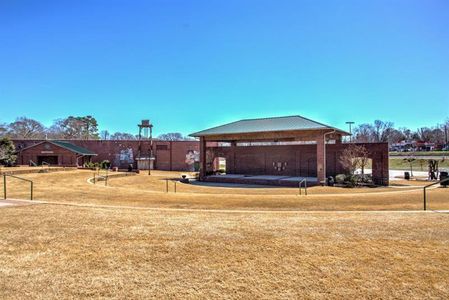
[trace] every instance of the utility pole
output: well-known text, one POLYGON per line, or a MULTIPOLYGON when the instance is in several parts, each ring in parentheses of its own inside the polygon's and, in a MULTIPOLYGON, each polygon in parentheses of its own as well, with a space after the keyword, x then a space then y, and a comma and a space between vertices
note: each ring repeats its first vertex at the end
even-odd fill
POLYGON ((356 122, 350 121, 348 121, 345 123, 349 125, 350 141, 352 144, 352 125, 356 122))
POLYGON ((448 142, 448 138, 447 125, 444 125, 445 135, 445 142, 446 150, 449 150, 448 148, 449 146, 448 142))

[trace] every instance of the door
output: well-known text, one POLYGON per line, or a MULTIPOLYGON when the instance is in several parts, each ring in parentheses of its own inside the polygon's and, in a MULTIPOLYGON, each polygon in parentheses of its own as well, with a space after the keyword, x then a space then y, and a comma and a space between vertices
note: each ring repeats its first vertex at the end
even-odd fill
POLYGON ((58 165, 58 156, 39 156, 37 157, 38 165, 42 165, 43 163, 53 165, 58 165))

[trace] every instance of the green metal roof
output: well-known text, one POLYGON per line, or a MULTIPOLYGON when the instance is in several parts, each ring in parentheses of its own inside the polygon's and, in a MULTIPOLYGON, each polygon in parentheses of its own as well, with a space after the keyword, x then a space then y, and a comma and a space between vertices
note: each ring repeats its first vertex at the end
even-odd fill
POLYGON ((308 119, 298 115, 294 116, 277 117, 254 119, 246 119, 211 128, 191 134, 189 135, 193 137, 198 137, 212 135, 247 133, 281 131, 304 130, 329 129, 334 129, 340 132, 340 133, 349 135, 349 133, 331 126, 308 119))
POLYGON ((85 148, 78 146, 66 141, 47 141, 49 142, 56 145, 71 151, 76 153, 79 154, 89 156, 97 155, 97 154, 85 148))

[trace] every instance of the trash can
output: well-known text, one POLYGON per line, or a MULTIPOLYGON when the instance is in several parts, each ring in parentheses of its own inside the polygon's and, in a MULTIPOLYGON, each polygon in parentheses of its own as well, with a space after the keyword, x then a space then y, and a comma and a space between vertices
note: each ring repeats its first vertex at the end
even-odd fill
POLYGON ((404 179, 406 180, 410 180, 410 173, 408 172, 404 172, 404 179))
POLYGON ((334 178, 331 176, 330 175, 327 179, 327 185, 330 186, 334 186, 334 185, 335 181, 334 183, 334 178))
MULTIPOLYGON (((448 172, 447 171, 444 171, 440 172, 440 181, 444 180, 445 179, 449 178, 448 172)), ((442 182, 440 182, 440 185, 446 187, 449 185, 449 179, 448 181, 442 182)))

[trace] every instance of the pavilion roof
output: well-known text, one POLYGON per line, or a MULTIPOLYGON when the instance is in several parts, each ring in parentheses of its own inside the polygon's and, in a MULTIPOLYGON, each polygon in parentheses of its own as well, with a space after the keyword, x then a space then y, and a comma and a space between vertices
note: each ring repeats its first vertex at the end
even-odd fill
POLYGON ((286 131, 317 130, 328 129, 335 130, 344 135, 349 135, 349 133, 331 126, 297 115, 293 116, 276 117, 252 119, 245 119, 200 131, 189 135, 193 137, 199 137, 213 135, 235 134, 246 133, 271 132, 276 131, 286 131))

